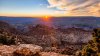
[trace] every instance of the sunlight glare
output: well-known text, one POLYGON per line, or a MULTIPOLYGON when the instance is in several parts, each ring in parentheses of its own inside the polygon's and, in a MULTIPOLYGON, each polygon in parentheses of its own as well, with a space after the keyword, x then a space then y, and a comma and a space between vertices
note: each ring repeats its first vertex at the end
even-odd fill
POLYGON ((44 16, 43 20, 45 21, 49 21, 50 17, 48 16, 44 16))

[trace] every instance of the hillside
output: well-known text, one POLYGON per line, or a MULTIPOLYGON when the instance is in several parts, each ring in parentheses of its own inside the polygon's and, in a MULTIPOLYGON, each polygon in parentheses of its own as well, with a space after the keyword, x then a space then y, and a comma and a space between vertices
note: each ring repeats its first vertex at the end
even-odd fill
MULTIPOLYGON (((38 24, 40 25, 32 26, 27 26, 28 31, 21 31, 17 29, 13 26, 3 21, 0 21, 0 27, 1 25, 0 30, 1 34, 6 38, 8 39, 6 40, 10 39, 7 37, 9 34, 9 38, 10 36, 12 40, 13 37, 15 41, 15 44, 23 43, 28 44, 33 44, 38 45, 43 47, 43 51, 47 51, 46 52, 50 51, 59 53, 68 54, 74 54, 77 50, 82 48, 82 46, 88 43, 88 41, 92 39, 91 36, 92 38, 92 34, 91 34, 92 32, 88 30, 88 31, 81 28, 65 28, 67 29, 59 28, 55 28, 44 25, 38 24)), ((6 41, 5 43, 7 43, 6 41)))

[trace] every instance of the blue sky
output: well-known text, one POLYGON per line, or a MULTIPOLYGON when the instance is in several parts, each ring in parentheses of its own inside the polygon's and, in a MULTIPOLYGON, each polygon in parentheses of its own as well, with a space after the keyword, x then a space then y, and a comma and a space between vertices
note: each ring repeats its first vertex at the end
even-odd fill
POLYGON ((37 16, 46 16, 44 15, 48 16, 46 15, 53 16, 99 16, 100 18, 100 0, 0 0, 0 16, 32 16, 30 17, 37 16))
POLYGON ((2 15, 6 14, 8 15, 9 14, 50 14, 48 13, 52 11, 55 9, 48 9, 47 6, 49 5, 47 0, 0 0, 0 13, 4 14, 2 15))

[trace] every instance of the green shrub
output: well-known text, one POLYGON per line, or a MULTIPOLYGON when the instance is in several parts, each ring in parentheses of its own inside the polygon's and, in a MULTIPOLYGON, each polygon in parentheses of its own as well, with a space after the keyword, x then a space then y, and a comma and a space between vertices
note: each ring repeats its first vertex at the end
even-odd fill
POLYGON ((12 45, 15 44, 15 40, 14 37, 5 35, 3 34, 1 34, 0 37, 0 44, 8 45, 12 45))
POLYGON ((94 29, 93 34, 93 40, 89 41, 87 45, 81 50, 81 55, 78 56, 100 56, 100 28, 96 29, 94 29))

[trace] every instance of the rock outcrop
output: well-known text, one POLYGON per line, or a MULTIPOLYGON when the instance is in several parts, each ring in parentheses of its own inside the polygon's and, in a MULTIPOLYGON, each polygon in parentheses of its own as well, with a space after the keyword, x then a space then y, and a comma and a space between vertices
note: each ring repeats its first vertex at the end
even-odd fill
POLYGON ((26 55, 31 54, 31 55, 35 54, 32 52, 37 51, 33 48, 31 47, 34 45, 27 45, 27 47, 26 45, 27 44, 33 44, 38 45, 42 47, 43 47, 43 51, 46 52, 44 51, 49 52, 54 52, 58 53, 71 55, 75 53, 77 50, 82 48, 82 46, 85 42, 86 45, 88 41, 92 39, 91 37, 92 37, 91 31, 84 30, 80 28, 69 28, 65 29, 59 28, 53 28, 48 26, 42 25, 33 26, 29 27, 28 31, 23 32, 23 30, 20 34, 20 31, 9 24, 5 22, 0 21, 0 39, 1 37, 0 42, 1 40, 0 44, 8 45, 12 45, 14 42, 14 45, 13 46, 4 46, 6 51, 8 47, 8 49, 11 47, 11 51, 14 47, 13 53, 14 51, 14 53, 19 55, 24 53, 23 50, 24 50, 29 53, 25 54, 26 55), (5 40, 7 41, 2 41, 2 37, 4 40, 7 39, 5 40), (26 46, 24 49, 23 47, 22 49, 22 47, 26 46), (24 44, 22 43, 25 43, 25 45, 24 44), (19 45, 20 44, 22 45, 19 45), (19 46, 16 46, 17 45, 19 46), (53 47, 55 48, 52 48, 53 47))
POLYGON ((59 53, 51 52, 42 52, 42 47, 38 46, 39 45, 27 44, 22 44, 18 45, 13 45, 9 46, 5 45, 0 45, 0 56, 74 56, 72 55, 64 55, 59 53))
POLYGON ((42 48, 42 47, 36 45, 30 44, 21 44, 19 45, 11 45, 13 46, 1 45, 0 48, 0 55, 3 56, 28 56, 35 55, 40 52, 41 52, 42 48))
POLYGON ((50 52, 41 52, 40 55, 43 56, 74 56, 72 55, 63 55, 58 53, 50 52))

